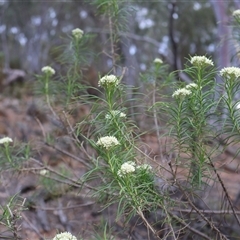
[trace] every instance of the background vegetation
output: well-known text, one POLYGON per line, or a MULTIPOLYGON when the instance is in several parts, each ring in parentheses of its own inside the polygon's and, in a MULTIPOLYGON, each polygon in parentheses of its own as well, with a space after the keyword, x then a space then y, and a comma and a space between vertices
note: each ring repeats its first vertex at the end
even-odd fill
POLYGON ((219 2, 215 1, 136 1, 94 0, 90 1, 45 2, 37 1, 4 1, 0 2, 1 20, 0 26, 1 38, 1 132, 1 187, 3 195, 1 201, 0 238, 25 239, 219 239, 239 239, 239 230, 238 154, 239 150, 239 83, 240 71, 238 64, 240 19, 238 13, 232 16, 233 11, 240 8, 238 1, 219 2), (235 177, 230 181, 228 171, 235 177))

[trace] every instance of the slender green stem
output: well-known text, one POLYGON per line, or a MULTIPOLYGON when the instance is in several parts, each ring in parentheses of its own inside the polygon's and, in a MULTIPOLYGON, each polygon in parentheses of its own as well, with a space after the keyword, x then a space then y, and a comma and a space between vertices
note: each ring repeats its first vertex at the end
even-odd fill
POLYGON ((52 107, 50 102, 49 91, 49 74, 47 74, 45 78, 44 92, 45 94, 47 104, 50 110, 55 117, 58 118, 58 117, 52 107))
POLYGON ((7 159, 9 163, 12 163, 12 160, 9 149, 9 143, 5 143, 4 145, 5 149, 5 154, 7 159))

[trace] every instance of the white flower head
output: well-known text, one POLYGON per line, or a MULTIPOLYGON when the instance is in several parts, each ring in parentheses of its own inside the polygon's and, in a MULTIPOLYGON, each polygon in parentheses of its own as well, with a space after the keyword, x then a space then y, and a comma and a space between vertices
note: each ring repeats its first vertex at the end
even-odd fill
POLYGON ((187 85, 186 85, 185 89, 197 89, 198 85, 195 83, 191 83, 187 85))
POLYGON ((102 147, 106 149, 107 150, 111 148, 120 144, 116 137, 112 136, 104 136, 106 137, 102 137, 97 141, 97 145, 102 147))
POLYGON ((220 75, 228 80, 229 79, 235 78, 235 79, 240 77, 240 68, 236 67, 227 67, 223 68, 220 72, 220 75))
POLYGON ((82 30, 78 28, 77 28, 73 30, 72 31, 72 36, 73 34, 74 38, 79 39, 81 39, 84 33, 83 30, 82 30))
POLYGON ((122 177, 124 175, 135 172, 136 168, 135 165, 136 167, 136 163, 132 161, 128 161, 122 164, 120 169, 118 171, 118 176, 122 177))
POLYGON ((105 115, 105 119, 111 120, 113 118, 117 117, 122 118, 126 118, 126 114, 118 110, 113 110, 111 111, 105 115))
POLYGON ((185 88, 181 88, 183 89, 179 89, 174 92, 172 96, 173 97, 177 98, 180 97, 184 97, 192 94, 193 93, 189 90, 185 88))
POLYGON ((161 64, 163 63, 162 59, 159 58, 155 58, 153 62, 156 64, 162 65, 161 64))
POLYGON ((49 172, 49 170, 43 169, 41 170, 40 170, 39 174, 43 176, 47 175, 49 172))
POLYGON ((233 11, 232 16, 236 18, 240 18, 240 9, 233 11))
POLYGON ((202 56, 194 56, 193 58, 192 56, 190 61, 193 66, 203 67, 204 66, 212 66, 214 65, 212 60, 207 58, 208 57, 202 56))
POLYGON ((13 142, 11 138, 7 137, 2 138, 0 140, 0 144, 3 144, 13 142))
POLYGON ((77 238, 70 233, 68 232, 65 232, 58 234, 52 239, 55 240, 77 240, 77 238))
POLYGON ((51 76, 55 74, 55 70, 51 67, 50 66, 46 66, 42 68, 42 72, 46 74, 51 76))
POLYGON ((240 110, 240 102, 239 102, 238 103, 237 102, 235 106, 236 108, 236 109, 240 110))
POLYGON ((141 170, 145 170, 150 171, 152 170, 152 166, 148 164, 143 164, 138 166, 137 165, 137 169, 141 170))
POLYGON ((99 80, 99 81, 98 85, 102 87, 113 86, 115 87, 119 85, 120 82, 118 78, 114 75, 107 75, 103 77, 99 80))

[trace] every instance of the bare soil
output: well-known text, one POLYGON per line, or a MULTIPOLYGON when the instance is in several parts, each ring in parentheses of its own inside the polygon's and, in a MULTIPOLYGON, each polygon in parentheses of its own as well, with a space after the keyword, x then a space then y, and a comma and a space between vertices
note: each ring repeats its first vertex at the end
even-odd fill
MULTIPOLYGON (((120 239, 134 239, 138 240, 155 239, 149 232, 140 219, 136 217, 126 227, 121 220, 115 222, 116 214, 116 205, 102 211, 102 205, 96 203, 96 199, 91 198, 91 192, 84 189, 81 191, 76 187, 70 187, 66 184, 60 183, 54 185, 51 181, 45 181, 40 172, 46 165, 52 169, 58 171, 72 172, 76 179, 79 178, 85 173, 85 167, 81 162, 71 158, 71 153, 84 161, 85 155, 73 146, 73 141, 68 133, 69 129, 62 127, 61 123, 54 118, 42 98, 34 98, 31 94, 25 94, 18 97, 0 95, 0 137, 9 136, 14 140, 14 144, 30 143, 33 149, 31 158, 26 162, 21 165, 21 168, 13 170, 9 169, 2 169, 0 179, 0 202, 2 209, 0 212, 2 215, 8 201, 15 195, 13 199, 15 206, 12 210, 14 210, 18 213, 24 204, 23 211, 21 211, 21 219, 16 219, 16 227, 18 234, 22 239, 29 240, 52 239, 57 232, 68 231, 77 236, 81 236, 84 239, 92 239, 102 232, 107 222, 110 227, 111 233, 115 240, 120 239), (45 145, 44 140, 48 135, 55 136, 55 148, 45 145), (60 150, 69 153, 69 155, 59 151, 60 150)), ((232 159, 237 150, 237 146, 228 150, 223 154, 217 157, 215 163, 231 198, 235 205, 240 207, 240 201, 238 197, 240 187, 239 158, 232 159)), ((154 161, 167 162, 161 158, 169 153, 165 143, 166 139, 163 140, 162 147, 160 150, 156 134, 151 133, 143 135, 141 140, 145 143, 144 147, 154 161)), ((75 107, 74 114, 65 115, 59 110, 62 121, 72 126, 89 112, 89 108, 80 104, 75 107)), ((220 200, 222 190, 220 186, 211 187, 210 195, 216 210, 217 204, 220 200)), ((0 224, 0 240, 7 236, 11 239, 15 239, 11 232, 6 231, 6 227, 0 224)), ((6 159, 1 159, 2 163, 6 159)), ((103 239, 101 236, 97 239, 103 239)), ((158 226, 160 230, 162 226, 158 226)))

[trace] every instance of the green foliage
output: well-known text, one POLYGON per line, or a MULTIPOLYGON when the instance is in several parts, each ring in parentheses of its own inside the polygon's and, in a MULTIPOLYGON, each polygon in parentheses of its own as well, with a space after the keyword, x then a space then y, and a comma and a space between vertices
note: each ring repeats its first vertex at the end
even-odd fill
MULTIPOLYGON (((19 235, 18 223, 17 223, 21 218, 21 212, 27 209, 24 206, 25 200, 20 198, 15 195, 16 196, 11 197, 8 202, 5 206, 0 206, 1 211, 0 218, 0 225, 5 227, 7 230, 8 231, 12 233, 13 237, 14 240, 16 240, 21 239, 19 235)), ((0 235, 2 239, 5 239, 4 233, 3 231, 0 235)))
MULTIPOLYGON (((74 169, 69 170, 63 167, 55 169, 47 164, 31 158, 41 168, 33 170, 40 175, 39 182, 46 191, 55 197, 65 194, 73 189, 82 190, 85 195, 90 194, 93 199, 101 205, 100 211, 117 205, 114 219, 123 221, 126 226, 137 216, 141 219, 151 234, 158 239, 170 237, 174 239, 227 239, 227 233, 219 225, 224 223, 216 217, 217 212, 212 211, 213 217, 205 213, 201 203, 210 180, 214 181, 222 187, 224 196, 228 205, 232 212, 231 220, 240 225, 235 209, 224 184, 215 166, 215 157, 221 152, 220 145, 216 140, 220 137, 224 139, 226 146, 239 141, 240 122, 239 103, 236 99, 240 89, 240 68, 224 68, 219 72, 224 82, 218 87, 214 78, 218 73, 212 60, 204 56, 192 56, 182 71, 188 75, 192 82, 188 84, 176 82, 172 74, 168 73, 168 66, 163 63, 161 59, 155 59, 146 73, 142 74, 143 84, 151 90, 152 102, 150 107, 159 148, 162 150, 161 134, 168 137, 172 142, 171 148, 165 155, 174 155, 164 160, 163 151, 160 152, 162 158, 156 160, 146 149, 141 139, 142 131, 133 120, 129 112, 126 94, 132 88, 122 83, 125 73, 123 69, 117 74, 117 62, 116 45, 119 40, 118 34, 124 23, 122 19, 125 10, 123 2, 114 0, 98 0, 94 2, 102 15, 108 19, 109 35, 109 42, 113 64, 112 69, 108 74, 101 76, 98 83, 100 95, 95 97, 95 101, 90 100, 85 94, 85 88, 78 79, 82 78, 81 65, 88 64, 88 36, 79 29, 75 29, 69 37, 69 51, 63 51, 59 61, 68 68, 65 76, 58 73, 52 68, 48 66, 42 68, 42 74, 37 76, 44 97, 52 117, 62 128, 67 129, 75 150, 75 155, 55 147, 54 136, 45 136, 46 145, 58 150, 60 154, 68 156, 82 164, 85 172, 83 176, 75 176, 74 169), (88 105, 91 111, 83 120, 77 119, 73 126, 65 114, 67 126, 62 127, 63 122, 56 109, 60 107, 71 111, 71 107, 74 101, 78 101, 83 104, 88 105), (61 97, 64 104, 55 106, 55 100, 61 97), (86 157, 82 159, 78 156, 83 151, 86 157), (164 113, 166 124, 165 126, 161 118, 164 113), (87 123, 87 134, 82 130, 87 123), (159 96, 156 89, 161 89, 159 96), (200 226, 194 223, 201 222, 200 226), (161 231, 165 232, 162 237, 161 231)), ((31 150, 29 144, 18 150, 10 138, 1 139, 0 156, 4 167, 19 169, 21 165, 16 160, 27 161, 31 156, 31 150)), ((9 229, 17 240, 16 220, 23 209, 16 204, 14 195, 2 210, 1 223, 9 229), (11 209, 17 209, 17 215, 11 209)), ((93 239, 114 239, 110 224, 106 223, 102 225, 102 231, 95 234, 93 239)), ((56 235, 54 239, 66 236, 77 239, 69 233, 64 232, 56 235)))

